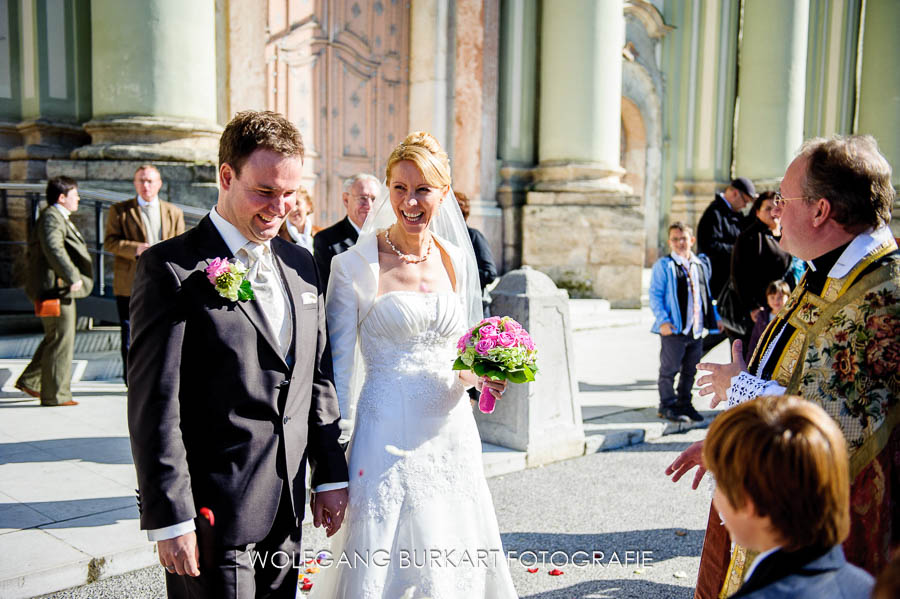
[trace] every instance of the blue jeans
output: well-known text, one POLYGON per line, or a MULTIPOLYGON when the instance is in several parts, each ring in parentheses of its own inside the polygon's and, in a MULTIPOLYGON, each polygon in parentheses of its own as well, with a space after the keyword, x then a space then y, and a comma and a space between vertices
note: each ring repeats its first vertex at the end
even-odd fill
POLYGON ((702 339, 680 334, 666 336, 660 336, 661 341, 660 364, 658 380, 658 388, 660 399, 660 408, 666 408, 680 406, 686 406, 691 404, 691 391, 693 386, 698 364, 702 355, 702 339), (679 379, 677 395, 674 386, 675 374, 679 374, 679 379))

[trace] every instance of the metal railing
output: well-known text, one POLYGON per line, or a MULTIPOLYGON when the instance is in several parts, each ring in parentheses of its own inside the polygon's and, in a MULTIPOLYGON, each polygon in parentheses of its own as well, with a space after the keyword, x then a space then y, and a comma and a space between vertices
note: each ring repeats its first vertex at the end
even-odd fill
MULTIPOLYGON (((116 323, 115 311, 114 300, 110 283, 112 276, 112 255, 103 249, 106 218, 111 205, 134 197, 134 195, 99 189, 78 187, 80 199, 79 210, 70 217, 84 237, 93 260, 95 284, 90 299, 80 301, 80 313, 116 323)), ((0 181, 0 219, 7 221, 7 231, 16 229, 11 223, 22 220, 28 225, 16 238, 0 238, 0 260, 6 267, 0 276, 0 312, 18 312, 30 310, 31 306, 20 287, 15 285, 13 272, 17 263, 24 259, 28 236, 32 230, 43 206, 46 184, 6 183, 0 181)), ((208 209, 176 204, 184 213, 186 229, 193 227, 208 213, 208 209)))

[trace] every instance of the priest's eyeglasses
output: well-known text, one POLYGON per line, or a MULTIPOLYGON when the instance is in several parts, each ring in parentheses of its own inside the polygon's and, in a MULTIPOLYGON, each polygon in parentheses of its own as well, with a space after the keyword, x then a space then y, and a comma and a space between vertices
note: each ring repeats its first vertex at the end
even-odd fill
POLYGON ((776 192, 773 199, 773 203, 775 207, 784 207, 786 202, 801 199, 806 199, 802 196, 800 197, 784 198, 780 192, 776 192))

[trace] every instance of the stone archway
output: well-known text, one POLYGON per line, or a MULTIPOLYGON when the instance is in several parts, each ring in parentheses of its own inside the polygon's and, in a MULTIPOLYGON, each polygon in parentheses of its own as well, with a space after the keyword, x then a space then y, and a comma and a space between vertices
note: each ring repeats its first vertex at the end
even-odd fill
POLYGON ((659 242, 662 150, 661 103, 652 78, 646 69, 639 63, 626 60, 623 64, 622 131, 622 163, 627 172, 624 179, 641 198, 641 205, 644 215, 645 243, 644 265, 652 265, 659 256, 659 242))
POLYGON ((628 184, 635 194, 643 198, 645 197, 645 182, 647 147, 646 130, 640 110, 635 103, 626 97, 623 97, 621 110, 622 120, 621 149, 621 163, 626 172, 623 178, 623 183, 628 184))

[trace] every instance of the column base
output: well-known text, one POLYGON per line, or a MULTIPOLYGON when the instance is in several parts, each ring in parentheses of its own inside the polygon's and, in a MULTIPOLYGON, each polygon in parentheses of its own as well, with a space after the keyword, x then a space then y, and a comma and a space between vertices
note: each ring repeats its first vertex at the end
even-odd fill
POLYGON ((497 201, 502 210, 502 225, 503 237, 502 260, 502 270, 507 271, 519 268, 522 263, 522 207, 525 203, 527 192, 533 184, 533 167, 507 164, 501 167, 499 173, 501 179, 497 191, 497 201))
POLYGON ((91 120, 84 124, 84 130, 91 135, 92 143, 71 152, 71 158, 78 160, 127 160, 150 161, 203 162, 216 163, 219 139, 223 128, 217 124, 183 119, 144 116, 127 116, 91 120))
POLYGON ((72 149, 86 142, 89 138, 81 127, 68 122, 56 121, 45 118, 35 118, 14 124, 9 122, 0 123, 0 156, 6 160, 0 167, 0 177, 6 180, 21 181, 37 180, 46 178, 46 160, 67 157, 72 149))
POLYGON ((668 224, 678 221, 684 222, 694 227, 696 232, 696 226, 706 207, 714 200, 716 191, 724 190, 728 182, 718 182, 714 180, 694 181, 679 180, 674 183, 675 193, 672 197, 670 206, 668 224))
POLYGON ((617 165, 607 165, 596 163, 559 162, 543 162, 533 171, 534 189, 538 191, 565 192, 606 192, 626 195, 632 193, 631 188, 620 180, 626 171, 617 165))
MULTIPOLYGON (((217 170, 214 164, 202 164, 168 161, 151 161, 160 171, 163 184, 159 194, 161 199, 184 205, 209 208, 217 202, 218 190, 216 181, 217 170)), ((51 160, 47 162, 46 171, 48 176, 66 175, 75 179, 83 189, 97 189, 118 192, 134 196, 135 192, 133 181, 135 170, 148 160, 51 160)))
POLYGON ((522 262, 548 274, 558 287, 566 289, 572 297, 608 299, 613 307, 622 308, 640 307, 641 279, 645 250, 644 219, 638 196, 615 193, 579 193, 534 191, 528 193, 522 213, 522 262))

